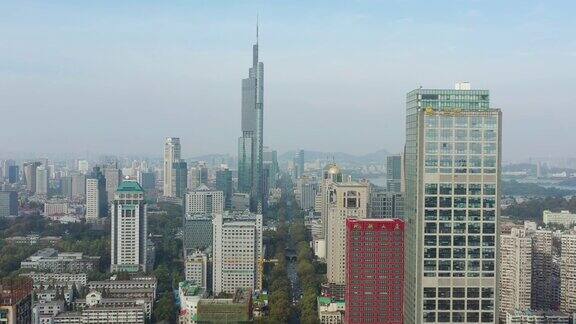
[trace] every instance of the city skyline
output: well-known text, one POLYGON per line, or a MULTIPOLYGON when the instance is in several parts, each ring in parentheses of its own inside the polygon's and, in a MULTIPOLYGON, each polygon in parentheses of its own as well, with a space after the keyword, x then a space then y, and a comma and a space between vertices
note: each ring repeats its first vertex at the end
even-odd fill
POLYGON ((448 21, 434 21, 426 15, 439 13, 439 6, 398 1, 384 5, 369 1, 328 7, 312 3, 303 14, 302 3, 275 5, 251 2, 222 5, 193 3, 170 6, 146 3, 124 3, 112 10, 109 2, 71 6, 59 1, 45 6, 24 6, 8 1, 0 5, 4 12, 15 12, 2 22, 3 31, 15 30, 20 35, 3 37, 0 71, 4 73, 3 108, 17 120, 28 120, 32 129, 51 125, 42 142, 15 127, 19 123, 10 123, 3 130, 0 145, 7 152, 85 152, 117 154, 132 151, 136 154, 154 154, 165 136, 179 136, 186 142, 182 150, 192 156, 213 153, 236 153, 240 96, 237 90, 250 54, 245 44, 254 40, 253 28, 256 11, 260 12, 261 49, 271 69, 264 85, 267 89, 265 123, 271 131, 265 144, 282 152, 302 147, 307 150, 343 151, 359 154, 384 148, 391 152, 401 152, 404 132, 402 127, 404 94, 420 85, 429 88, 449 88, 454 81, 468 80, 477 89, 492 89, 494 106, 507 108, 508 114, 504 121, 504 160, 515 160, 532 156, 559 156, 571 137, 569 121, 571 97, 569 86, 573 78, 568 68, 576 51, 568 33, 573 24, 562 7, 533 2, 499 4, 492 2, 475 2, 451 6, 448 0, 442 14, 448 21), (334 143, 335 131, 318 132, 317 121, 327 117, 354 130, 334 143), (120 134, 120 125, 125 119, 153 125, 127 139, 120 134), (552 90, 567 95, 551 97, 539 95, 552 90), (556 141, 548 141, 537 134, 547 134, 556 141), (296 133, 286 119, 299 125, 296 133), (549 106, 555 107, 557 114, 549 114, 549 106), (420 38, 422 31, 431 32, 420 38))
POLYGON ((0 321, 9 323, 226 323, 410 324, 431 323, 576 324, 576 155, 570 148, 574 75, 569 67, 576 55, 571 9, 539 1, 451 0, 428 2, 357 0, 352 2, 196 1, 161 3, 143 1, 67 3, 61 0, 44 3, 0 3, 8 19, 0 21, 0 109, 4 121, 0 138, 0 321), (3 38, 5 29, 16 32, 3 38))

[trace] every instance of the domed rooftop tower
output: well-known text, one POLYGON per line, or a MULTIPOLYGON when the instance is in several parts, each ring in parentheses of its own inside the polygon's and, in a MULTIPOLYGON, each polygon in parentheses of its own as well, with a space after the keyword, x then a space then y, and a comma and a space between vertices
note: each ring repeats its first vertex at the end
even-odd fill
POLYGON ((326 165, 324 169, 323 175, 323 179, 326 180, 330 179, 333 182, 337 182, 339 183, 343 181, 342 171, 340 167, 335 163, 331 163, 327 165, 326 165))

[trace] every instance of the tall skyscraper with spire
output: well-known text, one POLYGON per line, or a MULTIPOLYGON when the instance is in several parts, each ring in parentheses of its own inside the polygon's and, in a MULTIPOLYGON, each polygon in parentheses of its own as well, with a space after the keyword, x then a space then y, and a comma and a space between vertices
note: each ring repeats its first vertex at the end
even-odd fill
POLYGON ((242 133, 238 143, 238 188, 240 192, 250 193, 251 197, 251 206, 253 210, 262 211, 265 202, 264 200, 263 183, 264 179, 263 174, 263 88, 264 64, 258 60, 258 22, 256 28, 256 44, 253 45, 253 59, 252 66, 249 70, 249 77, 242 80, 242 114, 241 127, 242 133))

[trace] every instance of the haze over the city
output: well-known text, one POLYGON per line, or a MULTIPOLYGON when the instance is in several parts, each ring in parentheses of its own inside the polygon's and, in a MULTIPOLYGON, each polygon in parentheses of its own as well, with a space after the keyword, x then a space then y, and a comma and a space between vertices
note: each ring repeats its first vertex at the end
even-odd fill
POLYGON ((165 136, 181 137, 183 156, 222 152, 235 154, 240 126, 240 82, 250 67, 257 12, 260 18, 260 58, 265 64, 265 89, 264 104, 265 144, 281 151, 297 149, 367 153, 384 148, 392 152, 401 152, 405 138, 405 94, 415 88, 452 88, 454 81, 470 81, 473 88, 490 89, 492 106, 503 110, 504 159, 517 159, 532 156, 566 156, 565 148, 573 146, 576 94, 572 89, 576 81, 574 4, 568 1, 436 1, 432 2, 386 1, 315 2, 303 1, 183 1, 173 2, 125 1, 40 2, 39 1, 0 1, 0 111, 3 117, 0 129, 0 153, 97 153, 158 155, 165 136))

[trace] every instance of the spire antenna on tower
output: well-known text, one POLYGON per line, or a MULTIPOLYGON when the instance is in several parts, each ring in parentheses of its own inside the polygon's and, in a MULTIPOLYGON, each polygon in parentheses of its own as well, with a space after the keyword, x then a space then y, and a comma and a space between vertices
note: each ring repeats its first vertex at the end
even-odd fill
POLYGON ((257 12, 256 28, 256 44, 258 44, 259 36, 259 15, 257 12))

